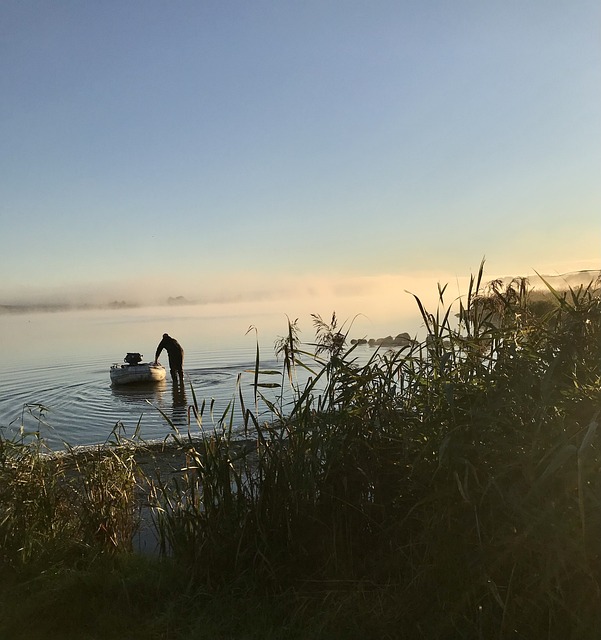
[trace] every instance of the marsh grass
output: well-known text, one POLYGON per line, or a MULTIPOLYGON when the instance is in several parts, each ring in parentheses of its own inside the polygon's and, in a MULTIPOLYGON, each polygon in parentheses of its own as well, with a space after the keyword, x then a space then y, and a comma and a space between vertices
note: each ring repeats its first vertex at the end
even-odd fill
POLYGON ((484 286, 482 268, 471 280, 466 297, 446 303, 446 288, 439 287, 439 307, 431 314, 417 298, 427 337, 396 351, 375 352, 366 363, 358 364, 355 346, 348 348, 348 329, 314 315, 316 342, 303 346, 295 322, 276 346, 283 361, 278 383, 275 371, 261 372, 259 353, 251 381, 257 407, 261 402, 271 409, 271 420, 260 420, 256 410, 242 405, 245 436, 255 447, 240 449, 225 413, 218 429, 206 436, 202 450, 192 450, 184 481, 157 491, 157 521, 167 549, 201 582, 215 586, 242 580, 271 593, 292 588, 301 600, 326 597, 331 604, 362 594, 382 619, 401 621, 410 637, 566 637, 581 637, 600 631, 599 545, 601 535, 598 428, 601 394, 601 304, 597 286, 533 296, 524 279, 484 286), (276 402, 263 392, 281 384, 276 402), (309 380, 300 385, 299 369, 309 380))
MULTIPOLYGON (((184 594, 188 608, 163 603, 155 637, 202 637, 200 618, 216 621, 209 637, 440 638, 597 638, 601 632, 601 462, 598 425, 601 408, 601 302, 598 285, 534 295, 524 280, 484 285, 482 266, 462 298, 448 302, 446 287, 439 287, 439 305, 432 313, 416 298, 427 335, 394 351, 379 350, 359 359, 356 345, 348 348, 350 326, 314 315, 315 342, 302 344, 298 324, 290 321, 285 335, 276 344, 281 370, 263 370, 258 345, 254 370, 241 374, 231 402, 221 416, 214 417, 212 404, 199 403, 193 389, 187 433, 171 424, 171 443, 183 461, 179 473, 145 478, 164 565, 179 578, 179 595, 184 594), (239 612, 229 610, 220 637, 216 613, 224 602, 239 602, 239 612), (159 635, 176 616, 185 620, 171 636, 159 635), (258 614, 243 621, 249 601, 256 604, 258 614), (251 399, 242 390, 249 383, 251 399)), ((3 442, 1 489, 7 501, 0 527, 4 564, 27 566, 47 547, 49 558, 65 547, 95 549, 103 558, 128 549, 135 523, 136 462, 125 447, 109 447, 108 456, 82 462, 77 474, 90 484, 63 483, 64 473, 49 470, 36 440, 31 444, 3 442)))
MULTIPOLYGON (((68 449, 66 454, 58 455, 47 449, 38 431, 28 432, 22 429, 18 437, 0 438, 0 564, 7 569, 19 570, 30 565, 99 553, 131 550, 132 537, 138 524, 135 495, 137 486, 134 453, 137 449, 134 442, 128 442, 121 436, 118 424, 105 446, 81 450, 68 449)), ((43 418, 44 407, 29 407, 39 421, 43 418)))

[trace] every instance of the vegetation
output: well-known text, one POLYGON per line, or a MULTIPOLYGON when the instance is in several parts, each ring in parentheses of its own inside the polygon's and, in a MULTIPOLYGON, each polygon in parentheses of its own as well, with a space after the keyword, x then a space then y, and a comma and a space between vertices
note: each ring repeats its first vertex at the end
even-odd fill
POLYGON ((117 431, 108 446, 86 456, 46 457, 39 437, 0 441, 0 563, 5 579, 0 592, 0 637, 5 638, 554 638, 598 638, 601 631, 601 456, 598 423, 601 406, 601 301, 598 283, 562 292, 550 288, 544 306, 536 303, 524 280, 482 287, 482 267, 462 299, 447 304, 445 287, 439 287, 439 306, 432 314, 416 299, 428 335, 395 351, 375 351, 366 363, 359 360, 356 344, 348 348, 348 326, 314 316, 316 339, 312 345, 301 344, 296 321, 275 346, 282 360, 282 371, 262 371, 258 347, 252 379, 252 407, 238 390, 215 428, 204 428, 210 408, 193 397, 189 433, 179 433, 172 424, 172 443, 186 461, 181 475, 141 474, 136 456, 143 444, 124 442, 117 431), (162 553, 154 558, 130 552, 141 492, 150 501, 162 553), (235 405, 242 410, 244 425, 234 424, 235 405))

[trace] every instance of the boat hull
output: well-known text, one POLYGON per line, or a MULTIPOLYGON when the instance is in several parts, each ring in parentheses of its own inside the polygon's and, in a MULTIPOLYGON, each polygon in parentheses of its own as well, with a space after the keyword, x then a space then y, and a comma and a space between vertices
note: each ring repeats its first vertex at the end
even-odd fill
POLYGON ((143 363, 137 364, 126 364, 122 365, 118 364, 113 365, 110 370, 110 377, 113 385, 119 385, 160 382, 166 378, 166 370, 161 364, 143 363))

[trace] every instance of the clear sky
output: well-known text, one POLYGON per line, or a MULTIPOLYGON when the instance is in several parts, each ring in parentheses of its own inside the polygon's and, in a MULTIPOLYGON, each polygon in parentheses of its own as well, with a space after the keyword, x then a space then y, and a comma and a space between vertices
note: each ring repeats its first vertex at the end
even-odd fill
POLYGON ((364 290, 390 296, 422 279, 431 282, 470 275, 485 256, 490 277, 601 268, 601 4, 596 0, 173 0, 111 0, 89 1, 1 0, 0 13, 0 304, 31 297, 59 298, 97 294, 112 299, 134 294, 152 301, 179 295, 202 301, 257 298, 320 292, 326 296, 364 290))

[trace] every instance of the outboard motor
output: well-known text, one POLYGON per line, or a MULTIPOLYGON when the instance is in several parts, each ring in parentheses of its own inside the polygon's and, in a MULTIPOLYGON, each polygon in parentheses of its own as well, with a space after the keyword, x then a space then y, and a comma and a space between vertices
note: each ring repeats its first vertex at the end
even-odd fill
POLYGON ((130 365, 136 365, 140 363, 142 361, 143 357, 140 353, 127 353, 126 357, 124 359, 125 362, 130 365))

